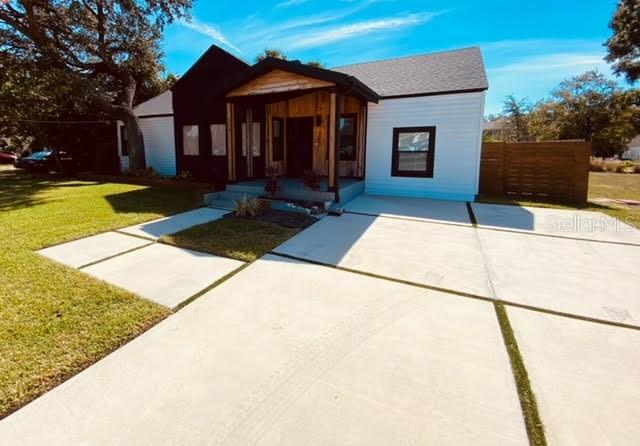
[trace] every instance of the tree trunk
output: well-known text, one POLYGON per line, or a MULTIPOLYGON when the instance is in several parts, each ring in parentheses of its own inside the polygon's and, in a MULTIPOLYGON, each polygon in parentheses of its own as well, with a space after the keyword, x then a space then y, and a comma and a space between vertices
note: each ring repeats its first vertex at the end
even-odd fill
POLYGON ((127 71, 118 71, 117 75, 120 79, 122 83, 122 90, 117 105, 112 106, 120 120, 124 122, 125 126, 125 132, 127 139, 129 155, 129 171, 136 172, 146 169, 146 164, 143 135, 140 126, 140 121, 133 111, 133 102, 137 84, 132 75, 127 71))
POLYGON ((125 125, 125 131, 127 139, 129 155, 129 167, 130 171, 135 172, 143 170, 146 168, 145 148, 143 134, 140 127, 140 121, 131 107, 122 112, 122 118, 121 118, 125 125))

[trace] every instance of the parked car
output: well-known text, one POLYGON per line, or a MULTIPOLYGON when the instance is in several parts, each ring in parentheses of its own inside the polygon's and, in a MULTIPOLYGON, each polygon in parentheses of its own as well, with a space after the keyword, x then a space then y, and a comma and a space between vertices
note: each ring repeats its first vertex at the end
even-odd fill
POLYGON ((61 172, 70 172, 74 170, 75 164, 73 157, 69 153, 62 151, 55 152, 50 150, 36 152, 29 156, 19 158, 15 163, 15 167, 24 169, 30 171, 48 172, 52 171, 61 172), (58 160, 55 159, 57 155, 58 160))
POLYGON ((4 152, 0 152, 0 164, 15 164, 16 160, 17 160, 17 156, 11 153, 4 152))

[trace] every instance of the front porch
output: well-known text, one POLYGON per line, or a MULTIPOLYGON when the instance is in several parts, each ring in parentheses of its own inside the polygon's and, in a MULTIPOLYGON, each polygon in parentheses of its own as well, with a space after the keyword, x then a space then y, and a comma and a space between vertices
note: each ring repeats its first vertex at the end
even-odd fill
MULTIPOLYGON (((320 179, 320 190, 313 191, 304 185, 300 178, 280 177, 279 191, 272 197, 281 200, 297 200, 328 203, 333 203, 335 199, 335 192, 330 190, 328 178, 324 177, 320 179)), ((225 191, 210 193, 205 196, 205 202, 207 206, 233 210, 234 202, 246 197, 270 196, 265 192, 266 178, 238 182, 227 185, 225 191)), ((339 185, 340 203, 347 203, 364 192, 364 181, 356 178, 341 178, 339 185)))
POLYGON ((251 71, 223 89, 227 108, 226 115, 228 158, 227 198, 238 197, 242 194, 256 196, 265 195, 266 174, 271 170, 281 174, 280 188, 275 198, 338 203, 348 201, 362 192, 365 162, 367 109, 369 101, 378 101, 377 95, 354 78, 343 74, 294 62, 275 59, 268 59, 253 67, 251 71), (319 192, 305 188, 301 178, 311 171, 322 178, 319 192))

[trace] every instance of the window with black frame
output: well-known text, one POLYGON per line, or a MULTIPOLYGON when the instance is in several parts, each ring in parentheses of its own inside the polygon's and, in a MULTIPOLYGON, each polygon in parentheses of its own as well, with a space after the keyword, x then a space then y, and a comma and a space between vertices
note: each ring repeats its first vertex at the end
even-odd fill
POLYGON ((121 151, 121 156, 128 156, 128 141, 126 133, 126 128, 123 124, 120 128, 121 151))
POLYGON ((435 136, 436 128, 433 126, 426 126, 422 127, 413 127, 393 128, 392 176, 415 177, 433 177, 435 148, 435 136))
POLYGON ((345 114, 340 116, 339 123, 339 142, 340 160, 349 161, 353 161, 356 159, 357 141, 357 114, 345 114))
POLYGON ((272 153, 273 161, 282 161, 284 158, 284 118, 272 118, 272 153))

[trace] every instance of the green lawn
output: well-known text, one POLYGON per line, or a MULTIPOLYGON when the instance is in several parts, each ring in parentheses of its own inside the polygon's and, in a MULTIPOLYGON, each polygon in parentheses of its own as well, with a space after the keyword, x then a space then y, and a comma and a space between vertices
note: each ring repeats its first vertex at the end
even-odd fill
POLYGON ((202 191, 187 187, 150 186, 65 180, 44 176, 34 176, 8 169, 0 169, 0 418, 60 383, 134 337, 168 315, 167 309, 91 278, 79 272, 40 257, 33 251, 43 247, 194 208, 202 200, 202 191))
POLYGON ((640 228, 640 207, 624 207, 611 204, 602 204, 591 201, 600 198, 640 200, 640 174, 602 172, 591 172, 589 179, 589 200, 585 205, 576 207, 570 205, 517 198, 510 199, 506 197, 479 196, 477 201, 482 202, 519 205, 523 206, 546 207, 565 209, 577 209, 602 212, 640 228))
POLYGON ((239 218, 224 218, 215 221, 184 230, 176 234, 163 237, 161 242, 189 249, 206 252, 247 262, 251 262, 262 256, 300 231, 300 228, 289 228, 269 222, 239 218))

